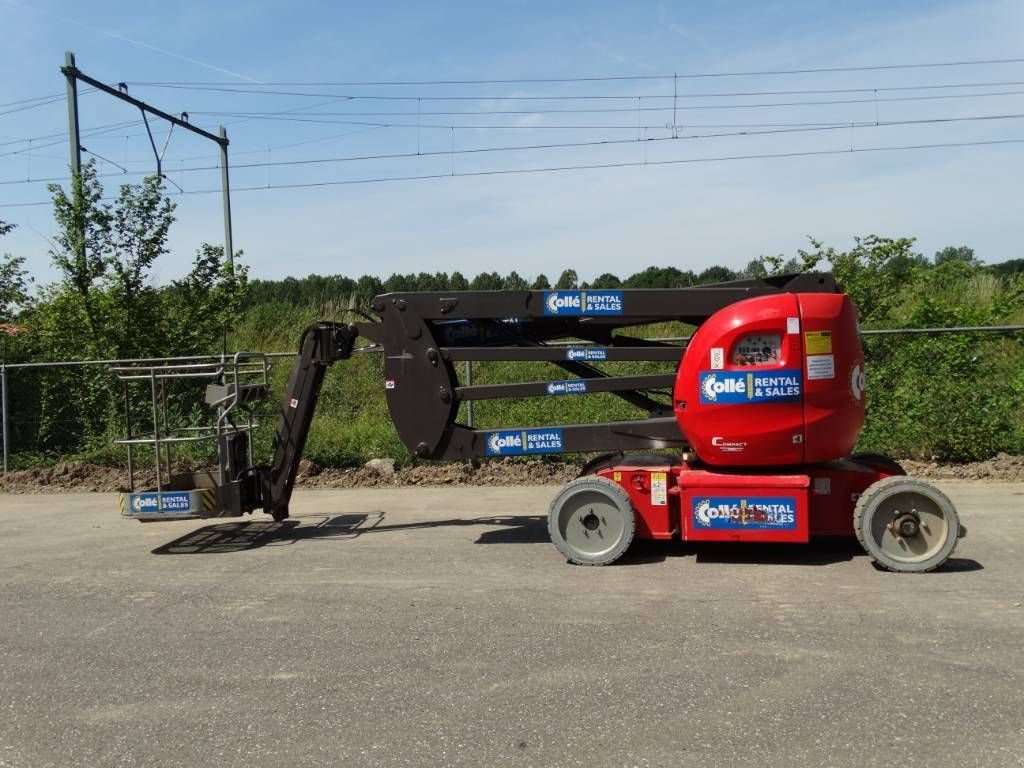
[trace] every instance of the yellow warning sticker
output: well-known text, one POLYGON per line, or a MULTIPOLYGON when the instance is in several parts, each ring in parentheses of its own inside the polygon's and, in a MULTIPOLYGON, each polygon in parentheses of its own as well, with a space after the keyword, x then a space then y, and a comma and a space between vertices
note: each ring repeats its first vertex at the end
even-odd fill
POLYGON ((617 471, 613 473, 613 478, 615 482, 621 482, 622 477, 622 473, 618 471, 617 471))
POLYGON ((823 331, 805 332, 805 354, 809 355, 828 354, 832 354, 832 346, 831 331, 823 331))
POLYGON ((667 473, 663 472, 651 472, 651 501, 652 505, 662 506, 667 504, 667 473))

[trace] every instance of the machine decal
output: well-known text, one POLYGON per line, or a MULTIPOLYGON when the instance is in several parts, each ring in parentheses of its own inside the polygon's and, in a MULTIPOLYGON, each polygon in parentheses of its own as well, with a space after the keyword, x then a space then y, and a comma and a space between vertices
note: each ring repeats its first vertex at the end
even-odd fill
POLYGON ((850 381, 850 386, 851 392, 856 400, 861 400, 863 396, 866 385, 866 380, 865 373, 860 364, 858 364, 851 370, 850 381))
POLYGON ((807 356, 807 376, 808 380, 822 380, 835 378, 835 363, 833 354, 820 354, 807 356))
POLYGON ((553 381, 548 383, 546 387, 547 395, 583 394, 587 392, 587 383, 583 380, 569 380, 565 381, 553 381))
POLYGON ((579 348, 574 347, 566 349, 566 360, 573 361, 603 361, 607 360, 607 350, 583 347, 579 348))
POLYGON ((797 524, 796 501, 795 497, 707 497, 692 499, 692 516, 695 526, 706 529, 771 530, 795 530, 797 524))
POLYGON ((385 390, 392 390, 396 389, 396 379, 385 379, 385 390))
POLYGON ((562 429, 558 428, 537 428, 525 430, 499 430, 488 433, 486 440, 486 454, 490 456, 555 453, 561 453, 563 449, 562 429))
POLYGON ((651 504, 655 506, 667 506, 667 472, 652 472, 650 481, 651 483, 651 504))
POLYGON ((744 441, 731 440, 720 436, 713 436, 711 440, 712 446, 717 448, 721 451, 727 453, 737 453, 741 452, 747 447, 748 443, 744 441))
POLYGON ((712 347, 710 351, 710 368, 713 370, 720 370, 724 368, 724 348, 720 347, 712 347))
POLYGON ((797 317, 787 317, 787 334, 789 335, 800 334, 800 319, 797 317))
POLYGON ((191 501, 189 491, 165 492, 161 494, 153 492, 131 494, 131 509, 134 514, 165 512, 189 512, 191 507, 191 501))
POLYGON ((832 342, 831 331, 826 330, 824 331, 809 331, 804 333, 805 343, 805 351, 808 356, 832 353, 832 342))
POLYGON ((566 290, 545 292, 544 303, 544 315, 548 316, 611 315, 621 315, 623 311, 623 292, 616 290, 586 290, 582 291, 566 290))
POLYGON ((799 370, 786 369, 768 372, 758 373, 739 371, 730 371, 700 372, 700 401, 705 404, 732 404, 782 402, 796 402, 800 400, 802 389, 802 376, 799 370))

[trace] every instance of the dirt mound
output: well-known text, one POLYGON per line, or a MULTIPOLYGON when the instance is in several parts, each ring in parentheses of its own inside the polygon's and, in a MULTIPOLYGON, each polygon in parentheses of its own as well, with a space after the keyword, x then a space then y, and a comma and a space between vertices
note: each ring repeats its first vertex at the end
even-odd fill
MULTIPOLYGON (((434 463, 397 467, 389 459, 378 459, 362 467, 351 469, 325 468, 307 460, 302 461, 297 477, 297 486, 303 488, 412 487, 458 485, 503 486, 528 485, 559 485, 575 477, 579 471, 578 464, 543 461, 490 460, 473 464, 466 462, 434 463)), ((128 490, 126 469, 80 462, 62 462, 52 467, 13 471, 0 475, 0 492, 17 493, 48 493, 64 491, 113 492, 128 490)), ((988 461, 958 464, 906 460, 902 462, 908 474, 923 478, 983 481, 1024 482, 1024 456, 1000 454, 988 461)), ((156 483, 152 468, 136 472, 136 488, 148 488, 156 483)), ((196 471, 197 467, 181 464, 173 466, 175 472, 196 471)))
POLYGON ((980 480, 988 480, 1004 482, 1024 482, 1024 456, 1015 456, 1001 452, 990 460, 960 464, 954 464, 908 460, 900 462, 909 475, 933 479, 980 480))
POLYGON ((514 485, 561 484, 575 477, 579 471, 579 465, 543 461, 527 462, 503 459, 480 463, 475 466, 467 462, 413 465, 396 469, 391 473, 369 466, 352 469, 329 469, 315 468, 313 472, 300 472, 297 483, 300 487, 327 488, 468 485, 514 485))

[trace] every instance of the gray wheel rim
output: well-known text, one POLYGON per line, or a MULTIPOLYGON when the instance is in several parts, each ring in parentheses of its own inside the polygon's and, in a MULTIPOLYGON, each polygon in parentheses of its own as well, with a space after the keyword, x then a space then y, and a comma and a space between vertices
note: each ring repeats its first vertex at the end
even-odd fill
POLYGON ((599 489, 588 488, 574 492, 562 501, 555 514, 558 534, 572 552, 586 559, 596 559, 612 551, 620 544, 627 529, 625 513, 611 496, 599 489))
POLYGON ((924 494, 914 491, 904 491, 895 493, 879 501, 871 516, 869 531, 872 542, 887 558, 900 563, 922 563, 936 556, 948 542, 951 534, 949 520, 937 501, 924 494), (920 520, 916 535, 904 536, 894 529, 893 525, 896 520, 908 514, 920 520))

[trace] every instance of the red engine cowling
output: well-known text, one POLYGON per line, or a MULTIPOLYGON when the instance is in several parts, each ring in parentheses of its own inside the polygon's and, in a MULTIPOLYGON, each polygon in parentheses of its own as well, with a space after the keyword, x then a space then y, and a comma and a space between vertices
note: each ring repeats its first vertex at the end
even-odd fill
POLYGON ((856 308, 846 295, 838 294, 782 294, 752 298, 729 306, 714 314, 696 331, 679 366, 674 393, 674 409, 681 430, 698 457, 712 466, 751 466, 799 464, 833 460, 850 454, 863 424, 865 405, 863 355, 858 332, 856 308))

